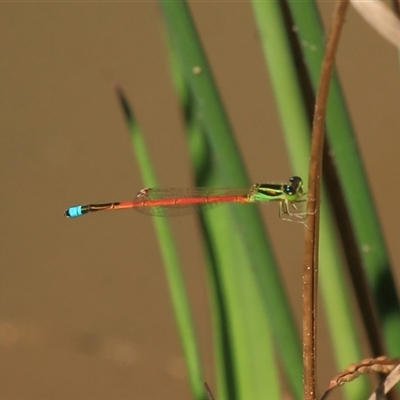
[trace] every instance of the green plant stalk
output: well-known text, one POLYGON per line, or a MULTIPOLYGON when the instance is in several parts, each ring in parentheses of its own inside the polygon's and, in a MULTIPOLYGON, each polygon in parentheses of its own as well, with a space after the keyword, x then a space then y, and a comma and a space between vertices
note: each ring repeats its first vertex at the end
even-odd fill
MULTIPOLYGON (((305 176, 308 169, 309 148, 310 144, 309 133, 311 128, 298 77, 286 29, 280 1, 259 2, 253 1, 253 9, 260 33, 264 54, 269 71, 277 102, 281 120, 292 164, 297 174, 305 176)), ((354 338, 355 327, 354 318, 350 312, 350 305, 342 302, 335 303, 336 298, 323 291, 324 302, 327 309, 336 311, 327 315, 331 327, 338 326, 339 321, 334 320, 339 314, 342 324, 340 329, 335 329, 330 332, 335 346, 335 355, 342 358, 338 361, 340 365, 347 365, 362 355, 358 340, 354 338), (341 352, 340 345, 343 341, 345 336, 347 343, 352 339, 351 345, 354 353, 341 352)), ((332 225, 326 217, 321 219, 321 250, 320 254, 321 268, 320 277, 323 289, 331 283, 338 291, 341 286, 340 293, 344 293, 347 289, 344 283, 343 274, 338 275, 336 272, 342 268, 337 258, 329 259, 325 255, 335 254, 337 246, 336 240, 332 235, 332 225), (335 277, 338 279, 333 283, 329 280, 335 277), (328 253, 328 248, 332 250, 328 253)), ((363 385, 359 383, 345 388, 350 398, 363 396, 363 385)), ((323 194, 323 200, 327 196, 323 194)))
MULTIPOLYGON (((369 188, 360 153, 337 76, 333 75, 328 103, 327 120, 327 134, 331 150, 332 159, 337 169, 351 220, 357 239, 358 249, 378 310, 380 325, 383 329, 385 340, 389 353, 393 356, 400 353, 400 344, 398 340, 398 333, 400 329, 400 309, 393 276, 390 269, 391 265, 371 193, 369 188)), ((303 44, 302 52, 314 90, 317 88, 324 47, 324 35, 322 25, 315 2, 308 0, 300 2, 289 0, 290 9, 296 24, 299 43, 303 44)))
MULTIPOLYGON (((197 114, 207 137, 208 144, 212 150, 211 158, 214 162, 212 168, 212 179, 207 181, 207 185, 242 186, 247 183, 246 174, 230 129, 225 112, 221 104, 208 67, 187 9, 185 3, 179 2, 161 2, 173 45, 177 53, 184 77, 195 100, 197 114), (194 67, 198 67, 199 75, 193 72, 194 67)), ((270 247, 266 245, 266 234, 260 222, 260 216, 253 207, 237 207, 233 216, 227 217, 219 210, 212 211, 213 217, 206 222, 210 227, 210 232, 219 232, 213 236, 214 253, 222 260, 225 253, 230 253, 232 246, 228 240, 220 245, 218 240, 234 229, 241 231, 248 266, 243 266, 251 271, 256 278, 252 290, 259 290, 276 340, 283 365, 295 397, 299 398, 302 392, 301 381, 301 351, 296 329, 270 247), (234 228, 227 228, 217 231, 222 221, 234 221, 234 228), (220 212, 222 218, 217 217, 220 212)), ((249 387, 246 382, 251 382, 252 378, 247 366, 240 374, 235 374, 238 380, 238 393, 243 394, 244 387, 249 387)), ((234 274, 224 274, 224 284, 219 285, 227 292, 226 286, 238 287, 234 280, 240 279, 234 274)), ((223 261, 227 268, 236 264, 235 253, 230 261, 223 261)), ((235 347, 249 346, 248 340, 235 347)), ((234 355, 239 354, 238 350, 233 350, 234 355)), ((231 311, 236 308, 227 306, 231 311)), ((232 295, 229 301, 235 301, 232 295)), ((244 261, 244 257, 236 257, 244 261)), ((238 368, 242 368, 238 360, 238 368)), ((236 292, 236 302, 239 296, 236 292)), ((232 324, 236 327, 241 324, 232 324)))
MULTIPOLYGON (((192 392, 194 398, 200 400, 206 400, 207 396, 204 387, 204 383, 198 347, 195 332, 192 321, 189 303, 185 288, 178 255, 175 246, 172 233, 167 219, 155 218, 153 220, 159 242, 162 255, 166 269, 166 274, 172 303, 185 358, 189 381, 192 392)), ((136 156, 142 175, 143 180, 147 186, 154 187, 158 187, 156 176, 140 129, 121 90, 116 90, 123 109, 130 133, 133 150, 136 156)))
MULTIPOLYGON (((232 216, 228 208, 221 207, 221 209, 202 214, 200 219, 205 243, 205 251, 208 267, 212 308, 218 389, 218 399, 260 398, 268 392, 270 396, 280 397, 278 379, 267 321, 265 315, 263 300, 259 298, 254 279, 245 250, 241 250, 243 239, 231 225, 232 216), (250 366, 258 365, 256 373, 250 366)), ((171 46, 169 53, 174 84, 180 101, 188 134, 191 156, 196 171, 196 186, 211 186, 217 182, 212 176, 214 170, 210 161, 213 156, 197 115, 197 106, 180 71, 179 63, 171 46)))

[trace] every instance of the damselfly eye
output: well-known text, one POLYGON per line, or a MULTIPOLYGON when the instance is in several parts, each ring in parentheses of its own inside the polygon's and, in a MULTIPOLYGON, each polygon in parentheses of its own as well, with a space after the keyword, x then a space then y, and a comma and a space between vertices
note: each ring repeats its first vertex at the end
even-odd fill
POLYGON ((301 178, 296 176, 290 178, 291 185, 290 186, 293 192, 297 192, 301 191, 303 184, 303 182, 301 178))
POLYGON ((302 185, 302 180, 301 178, 297 176, 294 176, 289 179, 289 180, 291 183, 293 187, 297 187, 302 185))
POLYGON ((290 195, 294 194, 294 191, 293 191, 291 186, 287 185, 284 185, 284 186, 283 190, 285 194, 290 195))

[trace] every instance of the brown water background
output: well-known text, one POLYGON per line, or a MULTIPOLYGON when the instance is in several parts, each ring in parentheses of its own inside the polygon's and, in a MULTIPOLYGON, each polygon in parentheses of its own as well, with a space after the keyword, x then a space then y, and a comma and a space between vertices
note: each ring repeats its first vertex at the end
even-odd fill
MULTIPOLYGON (((182 356, 169 299, 163 267, 151 219, 135 212, 106 213, 75 220, 65 220, 63 210, 71 204, 131 199, 143 185, 131 149, 126 127, 112 89, 113 82, 120 82, 131 102, 146 138, 161 184, 166 187, 192 186, 191 175, 182 124, 169 73, 163 36, 164 28, 158 2, 4 2, 0 3, 0 154, 1 170, 0 381, 0 398, 190 399, 182 356)), ((292 173, 285 149, 278 117, 249 2, 192 2, 191 7, 251 178, 255 182, 286 180, 292 173)), ((398 53, 350 9, 337 58, 340 75, 397 277, 400 260, 398 191, 400 113, 398 53)), ((194 217, 171 219, 181 256, 202 350, 206 380, 214 386, 212 350, 205 270, 198 227, 194 217)), ((268 205, 261 210, 270 233, 300 322, 303 227, 279 221, 276 206, 268 205), (293 270, 293 259, 298 259, 298 270, 293 270)), ((336 371, 327 336, 322 322, 319 354, 321 371, 319 381, 321 389, 336 371)), ((333 7, 333 2, 324 1, 319 3, 327 19, 333 7)))

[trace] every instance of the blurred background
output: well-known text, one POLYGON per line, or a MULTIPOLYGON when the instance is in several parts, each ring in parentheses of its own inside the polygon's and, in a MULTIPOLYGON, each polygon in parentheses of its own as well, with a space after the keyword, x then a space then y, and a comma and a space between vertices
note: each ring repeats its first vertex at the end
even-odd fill
MULTIPOLYGON (((126 126, 112 87, 117 82, 123 87, 144 132, 162 187, 192 187, 192 176, 178 104, 172 87, 165 45, 165 33, 162 16, 157 2, 36 2, 0 3, 0 102, 1 224, 0 327, 0 398, 77 398, 190 399, 183 359, 168 295, 165 277, 151 218, 132 211, 98 214, 75 220, 63 218, 64 209, 73 204, 132 199, 143 185, 131 148, 126 126)), ((262 54, 250 3, 244 2, 191 2, 190 7, 219 87, 251 178, 253 182, 284 181, 293 174, 285 149, 278 117, 262 54)), ((398 55, 395 48, 385 42, 350 7, 339 50, 337 64, 397 277, 400 254, 397 231, 400 221, 397 200, 400 188, 397 181, 400 159, 398 152, 400 127, 398 55)), ((204 362, 205 380, 214 387, 211 329, 204 262, 196 217, 170 219, 180 252, 204 362)), ((274 245, 299 323, 301 312, 301 281, 304 229, 301 225, 279 221, 277 208, 274 204, 262 206, 263 216, 274 245), (298 260, 298 270, 292 270, 293 259, 298 260)), ((319 385, 321 391, 337 371, 322 318, 320 326, 319 385)), ((318 1, 324 20, 328 22, 334 6, 332 1, 318 1)))

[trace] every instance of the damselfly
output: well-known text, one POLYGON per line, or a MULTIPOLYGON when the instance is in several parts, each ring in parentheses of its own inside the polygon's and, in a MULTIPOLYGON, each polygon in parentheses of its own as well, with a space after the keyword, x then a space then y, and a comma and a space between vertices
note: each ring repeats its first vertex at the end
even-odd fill
POLYGON ((174 189, 145 188, 139 191, 134 201, 128 201, 98 204, 78 205, 70 207, 65 211, 64 215, 69 218, 75 218, 93 212, 111 210, 131 209, 132 208, 149 215, 156 216, 169 216, 186 214, 194 211, 201 207, 205 207, 225 203, 238 203, 279 202, 279 214, 281 218, 285 215, 293 215, 290 210, 292 206, 296 211, 296 203, 303 201, 303 182, 300 177, 294 176, 290 178, 288 183, 282 184, 274 184, 270 183, 260 184, 254 184, 250 189, 226 188, 208 188, 174 189))

